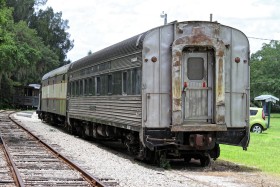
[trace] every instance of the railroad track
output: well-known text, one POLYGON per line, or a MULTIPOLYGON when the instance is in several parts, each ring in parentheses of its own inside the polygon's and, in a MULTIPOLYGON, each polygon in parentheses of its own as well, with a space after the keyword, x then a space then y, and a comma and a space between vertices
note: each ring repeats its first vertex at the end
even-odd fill
POLYGON ((57 152, 48 145, 21 126, 10 119, 9 116, 12 112, 0 111, 0 160, 0 186, 76 186, 106 186, 105 182, 102 182, 82 169, 77 165, 57 152))

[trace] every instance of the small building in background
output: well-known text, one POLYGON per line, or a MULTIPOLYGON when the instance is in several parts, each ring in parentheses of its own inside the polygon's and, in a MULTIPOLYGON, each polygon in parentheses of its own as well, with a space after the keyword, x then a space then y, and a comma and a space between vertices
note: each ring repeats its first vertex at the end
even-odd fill
POLYGON ((39 96, 40 84, 30 84, 27 86, 15 86, 15 93, 13 96, 13 104, 15 108, 28 109, 36 109, 38 106, 39 100, 39 96))

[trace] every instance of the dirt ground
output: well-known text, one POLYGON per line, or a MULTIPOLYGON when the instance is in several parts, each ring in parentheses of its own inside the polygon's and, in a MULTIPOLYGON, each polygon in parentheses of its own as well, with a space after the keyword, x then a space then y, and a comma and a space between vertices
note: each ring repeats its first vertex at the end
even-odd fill
MULTIPOLYGON (((240 184, 240 186, 264 187, 280 187, 280 175, 275 175, 262 172, 258 169, 256 168, 248 167, 225 161, 219 160, 213 161, 210 167, 206 168, 196 167, 198 168, 192 167, 190 167, 189 169, 185 168, 191 172, 198 172, 200 176, 211 177, 211 176, 215 177, 219 177, 233 179, 235 184, 240 184)), ((206 180, 205 185, 208 186, 206 180)), ((200 179, 199 181, 204 181, 200 179)), ((213 185, 208 185, 211 186, 213 185)))

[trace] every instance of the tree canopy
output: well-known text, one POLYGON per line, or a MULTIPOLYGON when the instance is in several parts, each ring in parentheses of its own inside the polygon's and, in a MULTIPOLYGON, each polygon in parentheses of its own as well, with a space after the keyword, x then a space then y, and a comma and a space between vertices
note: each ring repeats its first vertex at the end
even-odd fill
POLYGON ((67 56, 67 52, 73 48, 73 41, 70 40, 70 34, 65 31, 69 28, 68 24, 68 20, 63 20, 62 18, 62 14, 61 12, 55 13, 51 7, 49 7, 45 10, 41 10, 40 9, 38 13, 32 15, 30 19, 30 27, 37 30, 38 34, 43 40, 45 45, 48 45, 58 56, 62 66, 65 62, 67 56))
POLYGON ((273 95, 277 97, 280 97, 280 81, 279 77, 280 73, 280 45, 279 41, 271 41, 271 42, 267 44, 263 44, 263 45, 262 49, 251 55, 251 73, 250 77, 251 85, 251 97, 253 100, 253 98, 262 94, 269 94, 273 95))
POLYGON ((70 34, 65 31, 69 28, 67 20, 62 20, 62 12, 56 13, 49 7, 43 11, 37 8, 46 3, 46 0, 0 0, 0 107, 11 101, 11 97, 13 93, 13 86, 18 85, 26 85, 32 83, 40 83, 41 77, 46 73, 51 70, 67 63, 67 52, 73 48, 73 41, 70 40, 70 34))

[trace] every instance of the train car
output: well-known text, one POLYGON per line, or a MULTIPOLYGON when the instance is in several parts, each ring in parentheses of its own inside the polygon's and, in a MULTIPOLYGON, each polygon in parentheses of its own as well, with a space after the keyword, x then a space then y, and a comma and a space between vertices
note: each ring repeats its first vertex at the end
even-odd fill
MULTIPOLYGON (((72 132, 80 135, 103 139, 121 139, 130 151, 140 159, 156 162, 163 158, 183 158, 188 162, 191 158, 200 159, 202 165, 208 165, 211 158, 216 159, 220 155, 219 143, 240 146, 246 149, 249 142, 249 131, 248 127, 249 111, 249 43, 245 34, 238 30, 215 22, 191 21, 185 22, 175 22, 152 29, 92 54, 70 64, 67 72, 68 80, 66 118, 67 128, 72 132)), ((53 87, 49 87, 48 93, 52 92, 53 87)))
POLYGON ((47 122, 54 124, 58 123, 62 123, 64 124, 66 117, 66 107, 67 85, 68 79, 67 72, 70 65, 69 64, 64 66, 63 66, 52 71, 46 74, 42 77, 42 84, 40 94, 40 100, 39 105, 37 111, 38 114, 40 119, 42 119, 47 122))
POLYGON ((13 105, 15 108, 28 109, 33 109, 38 107, 39 99, 39 94, 40 84, 30 84, 27 86, 14 86, 15 93, 13 95, 13 105))

